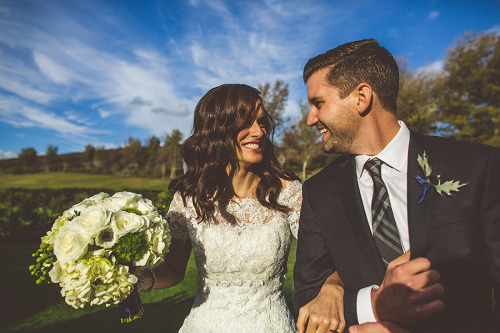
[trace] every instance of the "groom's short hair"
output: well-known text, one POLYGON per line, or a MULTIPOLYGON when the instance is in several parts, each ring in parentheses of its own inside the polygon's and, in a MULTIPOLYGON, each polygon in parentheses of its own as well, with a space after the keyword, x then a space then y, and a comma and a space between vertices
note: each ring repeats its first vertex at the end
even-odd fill
POLYGON ((364 82, 370 85, 378 97, 382 106, 386 109, 396 114, 397 110, 397 99, 399 88, 399 68, 393 56, 387 49, 383 47, 374 39, 365 39, 344 44, 332 49, 309 60, 304 68, 303 74, 304 84, 318 70, 328 67, 330 68, 327 78, 327 82, 339 90, 341 99, 347 97, 357 85, 364 82))

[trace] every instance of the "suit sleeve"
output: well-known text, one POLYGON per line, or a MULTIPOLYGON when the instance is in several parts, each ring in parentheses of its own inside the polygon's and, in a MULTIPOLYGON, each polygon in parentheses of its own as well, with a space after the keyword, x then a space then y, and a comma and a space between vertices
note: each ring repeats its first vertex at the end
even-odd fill
POLYGON ((493 283, 494 292, 496 300, 496 305, 494 310, 496 320, 496 324, 500 329, 500 149, 492 148, 487 163, 485 174, 485 188, 481 202, 481 214, 483 229, 483 235, 485 242, 485 248, 493 283))
POLYGON ((294 305, 297 312, 301 307, 305 305, 317 296, 325 280, 329 276, 336 270, 333 261, 330 256, 326 241, 318 225, 312 209, 309 203, 306 182, 303 188, 303 199, 300 217, 296 258, 296 262, 294 268, 294 286, 295 290, 293 298, 294 305))

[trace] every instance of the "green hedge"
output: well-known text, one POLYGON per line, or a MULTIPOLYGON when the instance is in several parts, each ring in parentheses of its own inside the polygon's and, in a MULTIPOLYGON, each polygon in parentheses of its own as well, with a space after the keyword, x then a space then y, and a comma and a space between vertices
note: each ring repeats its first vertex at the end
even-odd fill
MULTIPOLYGON (((111 195, 117 191, 106 189, 90 189, 74 188, 52 189, 36 189, 11 188, 0 190, 0 240, 2 243, 21 242, 32 242, 38 240, 50 229, 56 218, 73 205, 80 202, 84 199, 101 192, 105 192, 111 195)), ((151 190, 134 190, 133 192, 141 194, 144 198, 148 198, 156 205, 160 207, 164 205, 168 206, 172 199, 172 195, 169 191, 151 190)))

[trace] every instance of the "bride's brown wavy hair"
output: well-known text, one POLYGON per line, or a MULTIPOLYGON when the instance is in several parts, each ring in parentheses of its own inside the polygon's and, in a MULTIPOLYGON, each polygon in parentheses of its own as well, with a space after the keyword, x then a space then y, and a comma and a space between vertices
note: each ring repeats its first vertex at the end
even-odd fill
MULTIPOLYGON (((179 191, 185 204, 188 197, 192 198, 199 221, 208 220, 214 217, 216 201, 221 211, 225 209, 230 199, 236 196, 231 181, 239 166, 237 155, 237 136, 239 132, 251 126, 257 117, 258 109, 262 102, 259 91, 252 87, 241 84, 226 84, 214 88, 207 92, 198 103, 195 110, 193 128, 193 133, 183 144, 181 148, 181 154, 187 166, 185 174, 171 181, 168 189, 173 192, 179 191)), ((256 192, 257 199, 263 206, 282 211, 289 211, 287 207, 279 204, 277 200, 282 188, 281 179, 290 180, 299 180, 297 176, 283 167, 279 162, 275 154, 276 147, 272 141, 274 127, 272 119, 268 113, 264 109, 267 133, 263 153, 263 161, 252 166, 252 171, 260 177, 256 192)))

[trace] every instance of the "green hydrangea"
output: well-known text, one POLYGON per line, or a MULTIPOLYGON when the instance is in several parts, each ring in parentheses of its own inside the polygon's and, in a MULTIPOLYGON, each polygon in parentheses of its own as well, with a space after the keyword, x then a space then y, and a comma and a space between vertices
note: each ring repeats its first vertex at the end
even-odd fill
POLYGON ((147 240, 145 234, 141 232, 126 234, 119 239, 118 243, 114 245, 111 249, 112 253, 120 264, 127 265, 131 265, 136 262, 143 258, 149 249, 147 240))

